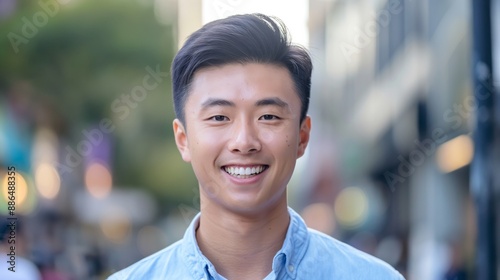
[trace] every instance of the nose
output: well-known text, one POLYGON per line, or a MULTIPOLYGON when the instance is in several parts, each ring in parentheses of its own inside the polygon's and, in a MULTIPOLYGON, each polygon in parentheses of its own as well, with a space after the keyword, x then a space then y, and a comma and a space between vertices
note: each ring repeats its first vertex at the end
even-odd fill
POLYGON ((232 152, 244 154, 254 153, 261 150, 261 144, 257 134, 257 130, 251 122, 242 122, 235 124, 232 132, 231 139, 228 145, 228 149, 232 152))

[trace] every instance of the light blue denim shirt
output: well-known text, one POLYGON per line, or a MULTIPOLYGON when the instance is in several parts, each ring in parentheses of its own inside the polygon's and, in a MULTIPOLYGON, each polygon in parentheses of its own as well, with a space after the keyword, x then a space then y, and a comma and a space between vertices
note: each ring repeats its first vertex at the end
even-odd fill
MULTIPOLYGON (((325 279, 360 280, 364 279, 377 280, 405 279, 396 270, 386 263, 335 239, 312 229, 308 229, 300 216, 289 207, 290 223, 283 246, 274 257, 272 267, 272 272, 266 279, 278 279, 321 280, 325 279)), ((217 273, 215 268, 209 260, 203 255, 198 246, 195 235, 195 231, 199 222, 200 213, 193 220, 181 240, 150 256, 145 258, 130 266, 110 276, 109 280, 136 279, 146 279, 150 280, 171 279, 179 280, 192 279, 220 280, 224 278, 217 273)))

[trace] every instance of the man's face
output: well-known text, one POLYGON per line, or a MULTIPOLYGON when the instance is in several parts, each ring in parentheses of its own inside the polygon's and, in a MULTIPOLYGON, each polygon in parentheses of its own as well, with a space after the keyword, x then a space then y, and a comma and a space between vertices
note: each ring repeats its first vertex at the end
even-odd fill
POLYGON ((310 124, 309 116, 300 124, 301 102, 295 90, 293 81, 287 69, 274 65, 256 63, 228 64, 222 66, 205 68, 196 72, 185 107, 185 127, 178 119, 173 123, 176 142, 183 159, 191 163, 199 183, 203 207, 220 207, 234 212, 249 213, 263 210, 286 201, 286 187, 294 170, 296 159, 302 156, 309 140, 310 124))

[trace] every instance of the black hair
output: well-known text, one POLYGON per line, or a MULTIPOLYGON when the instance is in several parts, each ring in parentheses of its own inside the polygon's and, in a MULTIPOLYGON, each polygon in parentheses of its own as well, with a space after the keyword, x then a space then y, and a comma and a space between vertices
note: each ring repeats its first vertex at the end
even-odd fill
POLYGON ((204 67, 217 66, 232 63, 248 63, 252 62, 272 64, 285 67, 290 73, 302 104, 300 123, 305 119, 309 104, 312 64, 310 56, 304 48, 291 43, 287 29, 283 22, 277 18, 259 14, 246 14, 244 15, 236 15, 208 23, 190 36, 174 58, 171 71, 172 75, 174 108, 177 117, 181 122, 185 123, 184 107, 189 93, 190 84, 196 71, 204 67))

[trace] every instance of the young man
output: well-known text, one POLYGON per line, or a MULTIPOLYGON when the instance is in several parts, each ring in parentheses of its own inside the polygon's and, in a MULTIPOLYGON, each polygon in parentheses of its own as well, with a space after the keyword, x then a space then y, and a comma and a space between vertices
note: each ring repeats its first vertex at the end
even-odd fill
POLYGON ((323 234, 307 228, 300 216, 287 206, 287 185, 293 172, 297 158, 303 155, 309 140, 311 121, 307 113, 309 100, 312 65, 307 51, 290 43, 285 27, 279 20, 259 14, 234 16, 209 23, 190 36, 173 61, 172 70, 174 103, 177 118, 173 123, 176 143, 184 161, 191 163, 199 183, 201 212, 195 218, 180 241, 113 275, 110 279, 276 279, 404 279, 393 268, 381 261, 323 234))

